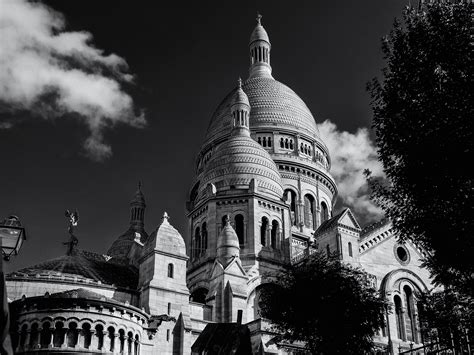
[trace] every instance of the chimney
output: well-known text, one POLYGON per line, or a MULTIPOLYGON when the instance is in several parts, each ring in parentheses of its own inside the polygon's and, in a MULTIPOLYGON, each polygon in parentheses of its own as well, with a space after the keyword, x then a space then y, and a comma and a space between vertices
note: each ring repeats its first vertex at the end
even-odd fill
POLYGON ((237 315, 237 324, 240 325, 242 324, 242 316, 243 312, 242 310, 238 310, 237 315))

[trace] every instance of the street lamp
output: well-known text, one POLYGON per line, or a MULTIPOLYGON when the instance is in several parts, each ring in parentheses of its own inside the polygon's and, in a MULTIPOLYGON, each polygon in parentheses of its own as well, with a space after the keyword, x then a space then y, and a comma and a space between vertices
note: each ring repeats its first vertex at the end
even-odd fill
MULTIPOLYGON (((2 249, 2 255, 4 260, 8 261, 13 254, 17 256, 23 242, 26 238, 26 234, 25 230, 17 216, 11 215, 0 224, 0 246, 2 249)), ((0 354, 13 354, 13 352, 9 330, 10 317, 6 291, 6 287, 3 269, 3 260, 0 260, 0 303, 2 303, 2 308, 0 314, 0 354)))
POLYGON ((24 239, 26 241, 26 235, 25 228, 21 224, 20 220, 17 216, 11 215, 3 221, 0 225, 0 244, 2 248, 2 253, 4 260, 8 261, 12 254, 17 255, 22 244, 24 239))

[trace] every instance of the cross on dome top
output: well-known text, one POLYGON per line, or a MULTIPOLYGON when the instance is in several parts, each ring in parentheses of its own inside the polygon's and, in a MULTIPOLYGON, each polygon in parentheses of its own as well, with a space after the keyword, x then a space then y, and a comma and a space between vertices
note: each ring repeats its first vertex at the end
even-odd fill
POLYGON ((257 19, 256 17, 257 23, 258 25, 262 25, 261 24, 262 15, 258 12, 257 13, 257 19))

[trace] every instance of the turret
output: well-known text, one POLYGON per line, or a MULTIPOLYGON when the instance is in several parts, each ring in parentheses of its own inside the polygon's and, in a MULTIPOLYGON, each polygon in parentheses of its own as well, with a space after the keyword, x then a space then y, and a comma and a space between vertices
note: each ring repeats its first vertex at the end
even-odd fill
POLYGON ((138 188, 135 194, 130 203, 130 224, 135 227, 142 228, 144 227, 144 217, 146 205, 144 195, 141 190, 141 182, 138 183, 138 188))
POLYGON ((257 16, 257 25, 253 31, 251 35, 249 43, 250 57, 250 67, 249 74, 250 78, 258 76, 264 76, 271 77, 272 70, 270 64, 270 54, 271 46, 268 34, 262 26, 261 21, 262 16, 259 13, 257 16))
POLYGON ((232 98, 230 105, 231 112, 233 119, 232 124, 233 128, 232 131, 232 135, 241 134, 245 135, 250 136, 249 126, 250 106, 248 98, 242 88, 242 81, 239 77, 238 82, 238 86, 232 98))

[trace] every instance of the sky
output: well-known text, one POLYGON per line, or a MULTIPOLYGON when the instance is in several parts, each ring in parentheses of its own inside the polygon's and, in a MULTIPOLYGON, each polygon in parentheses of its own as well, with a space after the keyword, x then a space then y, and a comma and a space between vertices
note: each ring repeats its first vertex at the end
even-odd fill
POLYGON ((254 27, 257 10, 263 15, 262 22, 271 40, 273 76, 290 87, 303 99, 314 115, 323 139, 329 147, 333 163, 332 173, 338 182, 341 199, 338 205, 349 205, 365 223, 380 218, 380 211, 367 199, 362 170, 368 168, 382 175, 372 140, 370 98, 365 88, 367 82, 380 74, 382 66, 381 37, 387 33, 407 2, 399 0, 330 1, 220 1, 162 2, 111 0, 51 1, 0 0, 0 219, 11 214, 18 214, 27 231, 27 239, 18 256, 5 265, 7 270, 13 270, 63 255, 66 249, 62 243, 68 240, 65 209, 78 209, 80 217, 77 233, 80 248, 105 253, 113 241, 128 228, 130 202, 140 180, 147 203, 145 225, 149 233, 159 225, 164 211, 170 215, 170 221, 182 234, 186 233, 185 200, 194 175, 194 162, 213 111, 235 84, 238 77, 246 78, 248 74, 248 39, 254 27))

